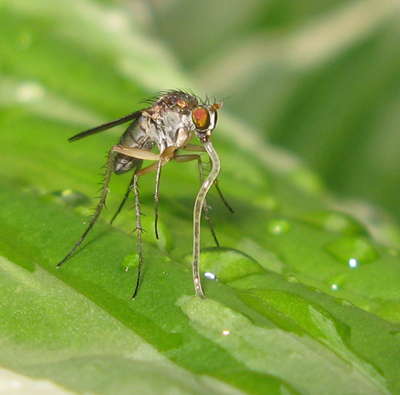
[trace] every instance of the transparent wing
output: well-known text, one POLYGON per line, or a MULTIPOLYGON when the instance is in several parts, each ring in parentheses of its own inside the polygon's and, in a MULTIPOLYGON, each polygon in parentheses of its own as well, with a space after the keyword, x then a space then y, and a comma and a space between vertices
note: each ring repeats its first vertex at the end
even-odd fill
POLYGON ((69 142, 73 142, 75 141, 83 138, 109 129, 115 127, 119 125, 133 120, 137 120, 141 115, 144 110, 141 110, 127 115, 123 117, 103 124, 92 128, 82 132, 68 139, 69 142))

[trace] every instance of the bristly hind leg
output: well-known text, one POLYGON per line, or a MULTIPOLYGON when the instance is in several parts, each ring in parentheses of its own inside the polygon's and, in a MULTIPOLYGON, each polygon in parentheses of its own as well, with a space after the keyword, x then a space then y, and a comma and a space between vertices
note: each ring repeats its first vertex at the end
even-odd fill
MULTIPOLYGON (((138 178, 153 171, 157 171, 155 197, 155 205, 156 219, 155 223, 156 233, 157 234, 158 202, 159 181, 160 181, 161 168, 175 155, 176 147, 169 147, 160 155, 148 151, 130 147, 116 146, 114 150, 125 155, 138 159, 156 160, 157 162, 150 165, 142 169, 137 169, 134 174, 132 183, 134 191, 135 197, 136 225, 138 248, 139 261, 138 266, 138 274, 135 289, 132 298, 134 299, 137 295, 139 290, 142 273, 143 262, 142 243, 142 233, 140 204, 138 178)), ((130 190, 129 188, 123 203, 125 203, 130 190)))
POLYGON ((140 169, 136 171, 133 177, 133 186, 135 197, 135 202, 136 224, 137 239, 138 249, 138 270, 137 279, 134 292, 132 298, 135 299, 138 293, 140 285, 142 275, 143 261, 142 234, 143 230, 141 223, 141 219, 140 202, 138 181, 139 177, 143 175, 156 170, 155 165, 158 166, 158 162, 143 169, 140 169))
POLYGON ((75 245, 71 250, 65 257, 57 266, 57 269, 68 260, 73 254, 83 241, 95 224, 105 204, 106 199, 108 191, 109 191, 108 187, 111 176, 111 173, 113 169, 113 158, 114 160, 113 151, 113 147, 108 154, 108 158, 106 172, 104 178, 102 191, 99 202, 96 209, 91 221, 89 225, 81 237, 75 245))
MULTIPOLYGON (((107 164, 100 201, 89 225, 79 240, 71 250, 57 266, 58 268, 67 261, 81 244, 90 231, 94 226, 105 204, 107 195, 109 190, 108 187, 113 169, 114 159, 114 153, 118 152, 137 159, 148 160, 160 160, 160 155, 144 150, 117 145, 111 148, 109 152, 107 164)), ((135 193, 136 221, 136 226, 138 230, 139 269, 138 278, 133 298, 137 295, 139 286, 142 266, 143 261, 142 256, 142 248, 141 235, 142 231, 140 217, 140 207, 138 185, 137 181, 140 176, 156 169, 153 164, 144 169, 136 169, 132 182, 135 193)), ((129 195, 130 190, 128 190, 120 207, 117 213, 119 212, 129 195)), ((167 163, 171 158, 168 156, 162 159, 163 164, 167 163)))

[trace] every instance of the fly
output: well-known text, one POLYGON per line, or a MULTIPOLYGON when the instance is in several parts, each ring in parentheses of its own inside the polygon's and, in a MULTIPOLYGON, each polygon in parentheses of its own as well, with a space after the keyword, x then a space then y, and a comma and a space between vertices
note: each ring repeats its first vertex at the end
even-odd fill
POLYGON ((208 212, 206 197, 212 185, 215 185, 222 200, 229 210, 233 213, 232 209, 226 201, 218 186, 217 178, 220 171, 220 160, 210 140, 217 121, 217 112, 222 106, 222 102, 215 102, 211 104, 209 99, 202 101, 197 97, 188 92, 180 90, 173 90, 162 93, 158 96, 148 101, 150 107, 134 112, 123 117, 82 132, 70 138, 68 142, 73 142, 85 137, 104 131, 127 122, 132 121, 120 139, 118 144, 112 147, 109 152, 100 200, 91 221, 83 234, 68 254, 57 266, 57 269, 68 260, 83 241, 96 222, 105 204, 112 171, 118 175, 133 170, 133 175, 126 193, 116 213, 112 219, 112 223, 126 202, 132 189, 135 195, 136 228, 139 260, 137 281, 132 299, 136 297, 139 289, 143 264, 141 214, 140 209, 138 179, 145 174, 156 172, 155 195, 155 232, 158 239, 157 225, 158 217, 159 185, 162 167, 170 161, 185 162, 197 160, 202 185, 196 197, 193 213, 193 281, 196 293, 199 297, 204 298, 200 277, 199 267, 200 253, 200 225, 202 210, 209 224, 215 242, 219 246, 208 212), (201 156, 195 153, 187 154, 178 154, 181 149, 191 152, 206 152, 210 157, 212 168, 207 178, 204 180, 201 156), (202 145, 191 144, 190 140, 196 135, 202 145), (142 169, 143 159, 156 162, 142 169), (158 153, 151 152, 154 147, 158 147, 158 153))

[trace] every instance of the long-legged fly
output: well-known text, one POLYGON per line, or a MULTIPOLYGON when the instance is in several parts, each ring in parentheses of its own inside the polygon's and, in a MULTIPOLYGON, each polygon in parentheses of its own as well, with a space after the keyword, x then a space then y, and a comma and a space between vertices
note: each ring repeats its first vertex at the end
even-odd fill
POLYGON ((137 295, 140 283, 143 262, 142 249, 142 233, 138 181, 139 177, 151 172, 156 172, 155 198, 155 230, 158 238, 157 227, 159 191, 160 178, 162 167, 171 160, 182 162, 197 160, 202 184, 195 201, 193 213, 193 280, 196 294, 204 299, 199 270, 200 248, 200 223, 202 210, 209 223, 215 242, 219 245, 209 217, 206 197, 212 185, 215 185, 221 198, 230 211, 233 212, 223 196, 218 186, 217 177, 220 171, 220 160, 210 140, 217 121, 217 111, 222 107, 222 103, 215 102, 211 103, 209 99, 202 101, 191 93, 180 90, 172 90, 162 93, 158 96, 148 101, 149 107, 132 113, 123 117, 82 132, 70 138, 70 142, 101 132, 127 122, 132 121, 120 139, 118 144, 112 147, 109 152, 100 200, 90 223, 81 237, 64 259, 56 266, 59 267, 69 259, 85 238, 96 222, 105 204, 111 173, 121 174, 133 170, 133 176, 123 200, 111 222, 115 219, 125 203, 132 189, 135 195, 136 226, 139 258, 138 275, 133 297, 137 295), (202 161, 200 155, 195 153, 187 154, 179 154, 181 149, 194 152, 207 152, 211 160, 212 168, 207 178, 204 180, 202 161), (195 145, 190 143, 195 134, 202 145, 195 145), (156 161, 146 167, 142 168, 143 160, 156 161), (154 147, 158 147, 158 153, 151 152, 154 147))

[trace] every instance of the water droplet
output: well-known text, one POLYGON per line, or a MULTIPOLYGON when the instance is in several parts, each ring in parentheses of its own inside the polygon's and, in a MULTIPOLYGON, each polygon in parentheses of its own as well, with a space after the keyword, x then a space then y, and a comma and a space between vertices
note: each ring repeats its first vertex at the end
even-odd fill
POLYGON ((139 256, 137 253, 133 253, 135 254, 132 254, 125 256, 121 263, 121 267, 124 271, 128 271, 131 269, 138 268, 139 256))
MULTIPOLYGON (((224 283, 226 283, 256 274, 265 274, 265 270, 251 257, 240 251, 232 249, 220 247, 214 247, 212 248, 208 248, 201 251, 201 270, 205 272, 207 277, 213 280, 217 279, 224 283)), ((188 255, 185 260, 188 264, 192 265, 192 256, 188 255)))
POLYGON ((312 286, 306 286, 307 289, 313 292, 318 293, 322 293, 322 292, 319 288, 312 286))
POLYGON ((359 237, 345 237, 326 244, 325 249, 336 259, 340 262, 345 264, 352 268, 356 268, 361 264, 372 262, 376 260, 379 256, 376 250, 372 244, 368 239, 359 237))
POLYGON ((216 280, 217 278, 215 274, 210 272, 205 272, 204 275, 207 278, 212 280, 216 280))
POLYGON ((333 301, 338 304, 346 307, 350 307, 354 308, 355 306, 349 301, 345 299, 339 298, 333 298, 333 301))
POLYGON ((269 221, 268 225, 268 229, 269 233, 276 235, 284 234, 290 231, 291 227, 290 223, 288 221, 281 219, 277 219, 279 220, 273 220, 269 221))
POLYGON ((342 234, 344 236, 364 236, 368 234, 364 226, 351 216, 347 214, 342 212, 324 211, 318 211, 309 213, 300 217, 299 220, 315 227, 327 230, 333 232, 342 234))
POLYGON ((334 291, 338 291, 339 289, 339 288, 338 284, 335 283, 331 285, 331 289, 334 291))
POLYGON ((291 283, 300 283, 300 281, 296 276, 292 275, 288 275, 286 276, 285 277, 286 281, 290 282, 291 283))
POLYGON ((53 196, 57 200, 61 201, 68 206, 75 208, 79 206, 84 206, 88 207, 92 205, 91 199, 87 197, 87 196, 80 192, 68 189, 61 191, 56 191, 48 194, 44 196, 44 199, 52 200, 53 196))
POLYGON ((170 263, 172 261, 170 257, 169 256, 165 256, 162 258, 162 262, 165 263, 170 263))
POLYGON ((348 261, 350 267, 352 268, 356 268, 358 266, 358 262, 357 259, 353 258, 349 259, 349 263, 348 261))

